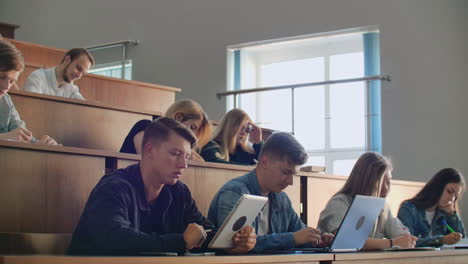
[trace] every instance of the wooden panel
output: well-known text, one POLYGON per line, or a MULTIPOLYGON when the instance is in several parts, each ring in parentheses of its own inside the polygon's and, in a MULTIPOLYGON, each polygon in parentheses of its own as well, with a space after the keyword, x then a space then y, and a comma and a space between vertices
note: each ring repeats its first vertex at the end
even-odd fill
POLYGON ((66 146, 99 149, 113 151, 118 151, 131 127, 138 121, 142 119, 152 119, 152 115, 109 109, 83 103, 77 100, 64 99, 50 100, 53 96, 38 96, 32 93, 15 93, 11 92, 10 94, 21 117, 26 123, 28 129, 37 137, 47 134, 54 138, 58 142, 66 146))
POLYGON ((113 78, 91 74, 87 74, 76 83, 80 88, 82 95, 89 100, 106 103, 114 105, 120 105, 138 110, 165 112, 171 104, 175 103, 175 94, 180 91, 180 89, 157 85, 152 85, 140 82, 133 81, 129 81, 113 78))
POLYGON ((61 233, 72 233, 88 198, 90 191, 104 174, 105 158, 101 157, 58 153, 27 149, 23 149, 0 146, 0 169, 1 173, 0 196, 0 232, 61 233))
MULTIPOLYGON (((89 101, 101 102, 107 104, 126 107, 141 111, 154 111, 165 112, 170 105, 175 102, 175 96, 176 92, 181 92, 179 88, 136 81, 132 81, 92 74, 86 74, 76 83, 80 88, 81 94, 89 101)), ((31 72, 38 68, 47 68, 54 67, 60 63, 66 50, 54 48, 27 42, 14 40, 10 40, 24 55, 26 67, 23 73, 18 80, 18 85, 21 90, 25 81, 31 72)))
MULTIPOLYGON (((317 225, 320 213, 325 207, 328 201, 335 193, 341 189, 347 179, 347 177, 329 175, 318 175, 316 176, 311 176, 307 178, 308 210, 308 225, 316 227, 317 225)), ((424 185, 424 183, 416 182, 392 180, 391 190, 387 198, 387 202, 391 209, 395 217, 400 204, 403 200, 413 197, 424 185)))
POLYGON ((393 180, 391 187, 390 192, 387 198, 387 201, 394 216, 396 216, 398 212, 400 205, 403 201, 411 198, 419 192, 426 183, 421 182, 403 181, 393 180))
MULTIPOLYGON (((244 175, 255 167, 206 162, 189 161, 189 167, 184 172, 180 180, 188 186, 197 205, 202 214, 206 216, 211 202, 214 196, 225 183, 234 178, 244 175)), ((285 191, 291 200, 295 211, 300 215, 300 180, 299 176, 295 176, 293 185, 286 188, 285 191)), ((137 162, 138 160, 118 159, 117 164, 117 168, 124 168, 137 162)))
POLYGON ((26 64, 33 64, 39 67, 44 68, 48 68, 53 67, 59 64, 67 50, 55 48, 23 41, 9 39, 9 41, 13 43, 22 53, 26 64))
POLYGON ((345 181, 345 177, 308 177, 307 180, 307 218, 309 226, 316 227, 317 225, 320 212, 324 209, 328 201, 343 185, 345 181))
POLYGON ((37 233, 0 233, 0 254, 59 254, 64 255, 69 245, 71 238, 71 234, 59 234, 37 233))
POLYGON ((376 263, 383 264, 432 264, 438 263, 463 264, 467 263, 468 250, 443 250, 441 251, 416 251, 384 252, 349 253, 341 254, 335 254, 335 260, 331 263, 342 264, 372 264, 376 263))

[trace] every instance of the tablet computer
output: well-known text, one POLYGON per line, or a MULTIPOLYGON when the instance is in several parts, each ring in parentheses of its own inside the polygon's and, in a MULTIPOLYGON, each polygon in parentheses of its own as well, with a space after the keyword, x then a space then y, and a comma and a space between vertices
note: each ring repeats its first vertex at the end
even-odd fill
POLYGON ((232 238, 239 230, 248 225, 251 225, 262 209, 268 200, 267 197, 245 194, 240 197, 238 201, 208 246, 210 248, 229 248, 233 247, 232 238))

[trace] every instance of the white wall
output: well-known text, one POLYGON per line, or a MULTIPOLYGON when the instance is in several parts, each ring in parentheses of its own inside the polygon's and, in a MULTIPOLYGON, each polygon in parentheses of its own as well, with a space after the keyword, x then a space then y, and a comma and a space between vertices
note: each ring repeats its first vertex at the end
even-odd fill
MULTIPOLYGON (((225 108, 224 100, 216 100, 215 93, 226 89, 226 45, 373 25, 378 25, 381 31, 382 73, 391 75, 393 82, 383 85, 382 95, 383 135, 383 153, 391 156, 395 164, 394 178, 411 180, 426 181, 439 169, 445 167, 457 167, 468 176, 467 140, 468 128, 465 115, 468 111, 468 105, 464 102, 468 95, 465 77, 468 73, 467 28, 468 1, 464 0, 295 0, 145 0, 86 0, 74 1, 52 0, 31 1, 23 0, 2 0, 0 4, 0 21, 22 25, 17 34, 18 39, 57 47, 68 48, 125 39, 137 39, 142 43, 131 51, 134 56, 134 79, 179 87, 184 90, 177 98, 193 98, 201 103, 212 119, 220 118, 225 108)), ((468 222, 468 201, 464 201, 465 217, 468 222)))

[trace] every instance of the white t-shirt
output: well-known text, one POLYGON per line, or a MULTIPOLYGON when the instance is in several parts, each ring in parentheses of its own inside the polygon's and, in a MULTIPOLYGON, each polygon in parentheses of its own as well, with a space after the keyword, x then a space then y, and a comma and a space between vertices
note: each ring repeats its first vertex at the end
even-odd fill
POLYGON ((269 225, 269 200, 265 205, 263 209, 261 211, 258 217, 258 227, 257 234, 260 236, 266 235, 268 233, 269 225))
POLYGON ((48 95, 63 97, 73 99, 85 100, 85 98, 80 94, 79 89, 76 85, 68 83, 64 83, 59 87, 57 83, 55 72, 55 66, 54 68, 42 69, 38 69, 32 72, 28 77, 25 83, 23 90, 25 91, 38 93, 48 95))
MULTIPOLYGON (((435 211, 437 210, 430 211, 426 210, 426 212, 425 216, 427 221, 429 225, 430 226, 432 227, 432 223, 433 219, 435 215, 435 211)), ((431 231, 430 234, 432 237, 432 229, 431 227, 431 231)))

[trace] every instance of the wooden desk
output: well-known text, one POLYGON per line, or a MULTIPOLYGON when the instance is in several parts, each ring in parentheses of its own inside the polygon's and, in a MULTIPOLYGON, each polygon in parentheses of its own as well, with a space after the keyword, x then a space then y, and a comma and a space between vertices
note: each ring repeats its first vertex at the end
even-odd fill
POLYGON ((373 264, 377 263, 382 264, 433 264, 437 263, 464 264, 468 263, 468 250, 443 250, 439 251, 412 251, 390 252, 343 253, 335 254, 335 260, 331 263, 338 264, 373 264))
MULTIPOLYGON (((152 111, 165 112, 170 105, 175 101, 175 94, 181 91, 181 89, 173 87, 137 81, 133 81, 115 78, 92 74, 85 74, 76 84, 80 89, 81 94, 89 101, 119 106, 122 106, 141 111, 152 111)), ((46 46, 28 42, 8 39, 11 42, 22 52, 24 57, 26 66, 18 81, 18 86, 22 89, 25 81, 31 72, 39 68, 48 68, 57 66, 61 62, 66 50, 46 46)))
POLYGON ((118 151, 131 128, 136 122, 142 119, 147 119, 152 120, 154 116, 159 116, 162 112, 151 112, 135 111, 128 108, 77 100, 20 91, 11 91, 9 93, 21 117, 26 123, 27 128, 38 138, 45 134, 49 135, 62 145, 67 146, 114 151, 118 151))
MULTIPOLYGON (((117 168, 123 168, 139 161, 140 155, 118 153, 106 151, 68 147, 47 146, 35 144, 0 141, 0 171, 2 172, 0 188, 0 232, 72 233, 84 207, 90 192, 104 174, 105 170, 113 170, 117 168)), ((245 174, 254 167, 215 163, 190 161, 189 166, 184 172, 182 180, 190 189, 200 211, 206 216, 212 199, 216 193, 228 180, 245 174)), ((292 202, 295 211, 300 215, 301 203, 307 205, 309 209, 308 213, 316 218, 334 192, 330 192, 341 178, 337 176, 316 174, 301 171, 294 179, 294 184, 285 190, 292 202), (301 184, 300 177, 308 179, 307 184, 301 184), (307 192, 307 198, 300 199, 303 192, 307 192)), ((395 181, 393 185, 408 188, 405 182, 395 181)), ((419 187, 423 183, 413 183, 409 182, 409 189, 419 187)), ((398 197, 391 200, 390 204, 398 204, 402 201, 398 197)), ((309 218, 308 226, 316 226, 316 220, 309 218)))
POLYGON ((0 223, 0 232, 56 233, 72 233, 74 230, 91 190, 105 173, 106 165, 106 160, 114 158, 126 158, 134 155, 69 147, 49 146, 27 143, 12 142, 0 140, 0 223))
POLYGON ((146 264, 152 263, 153 264, 200 264, 204 263, 211 264, 261 263, 287 263, 318 264, 324 261, 328 262, 333 260, 333 254, 309 254, 307 255, 273 255, 221 256, 198 256, 192 257, 188 256, 184 257, 83 257, 61 256, 42 255, 28 256, 0 256, 0 264, 113 264, 117 263, 122 264, 133 264, 137 263, 146 264))

